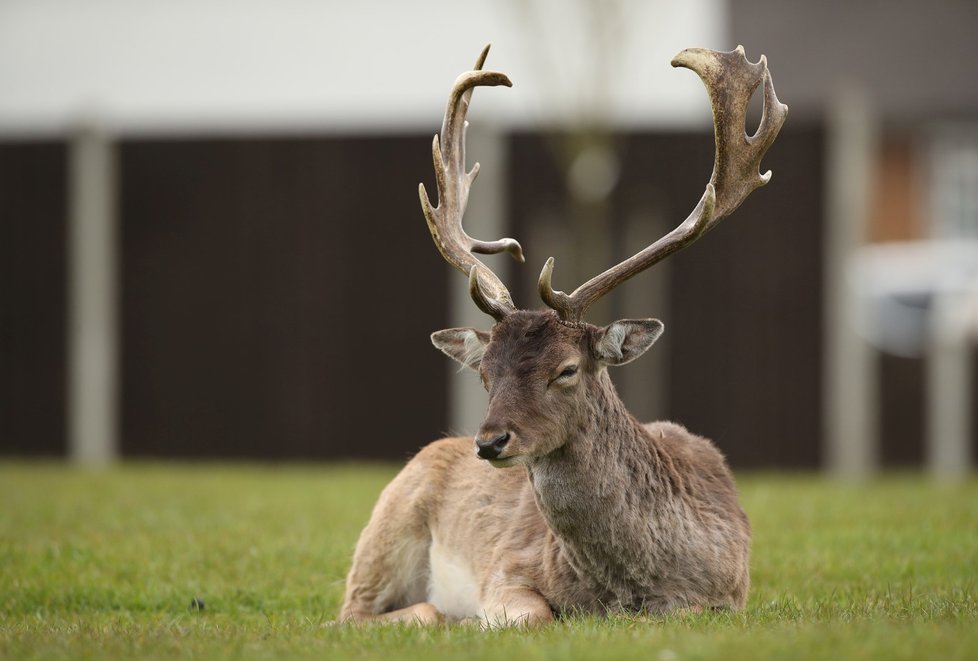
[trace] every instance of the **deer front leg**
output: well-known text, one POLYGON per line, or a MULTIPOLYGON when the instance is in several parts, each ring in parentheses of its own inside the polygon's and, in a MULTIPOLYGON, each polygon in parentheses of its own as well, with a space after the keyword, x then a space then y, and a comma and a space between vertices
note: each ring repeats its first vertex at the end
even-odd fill
POLYGON ((553 612, 549 604, 540 593, 531 588, 523 586, 516 587, 505 587, 494 589, 489 597, 484 600, 482 619, 484 625, 490 628, 498 628, 512 626, 535 626, 554 621, 553 612))
POLYGON ((444 617, 435 606, 427 602, 421 602, 414 605, 389 612, 377 614, 367 613, 349 613, 343 621, 352 623, 361 622, 414 624, 420 626, 428 626, 444 623, 444 617))
POLYGON ((431 538, 424 516, 425 508, 417 505, 417 492, 427 475, 421 462, 410 462, 383 492, 357 544, 351 568, 347 577, 345 594, 339 615, 340 622, 377 620, 432 623, 440 616, 434 606, 428 603, 427 584, 431 538))

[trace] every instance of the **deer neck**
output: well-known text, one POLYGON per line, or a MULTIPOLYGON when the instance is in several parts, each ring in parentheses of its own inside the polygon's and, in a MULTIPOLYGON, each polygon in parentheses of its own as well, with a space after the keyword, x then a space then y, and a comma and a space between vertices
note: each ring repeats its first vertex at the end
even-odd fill
POLYGON ((648 573, 646 559, 650 536, 648 520, 672 498, 668 475, 657 444, 627 410, 617 394, 606 372, 601 372, 597 397, 590 397, 585 424, 562 447, 528 465, 529 478, 540 510, 558 541, 567 560, 578 574, 590 577, 594 585, 622 604, 632 606, 648 573))

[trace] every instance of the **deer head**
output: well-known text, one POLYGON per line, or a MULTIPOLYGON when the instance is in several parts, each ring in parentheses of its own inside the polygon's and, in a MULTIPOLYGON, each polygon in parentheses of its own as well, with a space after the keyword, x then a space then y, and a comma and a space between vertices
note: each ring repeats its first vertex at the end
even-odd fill
POLYGON ((558 449, 582 429, 582 416, 599 416, 601 407, 619 406, 605 368, 628 363, 645 353, 663 331, 663 324, 656 319, 620 320, 601 328, 583 321, 589 307, 615 287, 698 239, 737 208, 751 192, 769 181, 772 173, 759 174, 760 160, 774 141, 787 116, 787 107, 778 101, 764 55, 756 64, 747 60, 742 46, 729 53, 696 48, 682 51, 672 61, 673 66, 690 68, 702 78, 712 103, 716 148, 713 172, 705 191, 691 213, 678 227, 637 254, 612 267, 567 294, 552 288, 554 259, 548 259, 539 278, 539 294, 550 311, 534 312, 517 310, 506 287, 473 253, 488 254, 508 252, 521 263, 524 257, 518 241, 507 238, 485 243, 468 236, 461 226, 469 190, 479 171, 478 163, 466 173, 464 152, 465 116, 474 86, 512 85, 506 74, 481 70, 489 49, 486 45, 473 70, 459 76, 449 97, 441 134, 434 137, 433 154, 439 202, 435 208, 420 185, 421 205, 435 244, 446 260, 468 276, 471 296, 478 307, 496 320, 490 332, 469 328, 444 329, 431 335, 434 345, 466 367, 478 371, 489 394, 489 410, 475 438, 478 456, 500 466, 529 461, 558 449), (745 124, 748 102, 759 84, 764 83, 763 116, 754 135, 746 135, 745 124))

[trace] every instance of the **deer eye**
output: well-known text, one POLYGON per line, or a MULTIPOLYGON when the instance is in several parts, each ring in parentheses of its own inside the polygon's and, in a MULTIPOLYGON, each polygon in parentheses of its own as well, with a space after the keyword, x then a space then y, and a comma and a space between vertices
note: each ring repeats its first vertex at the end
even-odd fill
POLYGON ((567 367, 558 375, 557 379, 568 378, 574 376, 578 370, 578 366, 573 365, 567 367))

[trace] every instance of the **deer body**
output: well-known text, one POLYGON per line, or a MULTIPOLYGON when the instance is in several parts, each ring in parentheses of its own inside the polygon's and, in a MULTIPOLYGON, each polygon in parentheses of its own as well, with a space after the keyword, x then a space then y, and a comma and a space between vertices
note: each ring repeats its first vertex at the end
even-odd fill
POLYGON ((492 345, 480 365, 504 391, 491 389, 489 426, 506 425, 525 452, 512 467, 496 468, 475 456, 472 438, 447 438, 425 447, 383 493, 357 550, 341 618, 353 618, 393 612, 427 601, 445 617, 480 617, 490 624, 545 620, 554 612, 582 611, 596 613, 611 609, 665 611, 678 607, 742 607, 749 585, 749 524, 737 501, 733 480, 722 456, 709 442, 672 423, 639 424, 625 409, 602 362, 591 357, 595 328, 566 328, 551 312, 517 312, 494 328, 492 345), (531 390, 542 392, 546 363, 561 365, 576 344, 583 357, 577 384, 581 397, 563 392, 541 425, 531 390), (396 589, 389 583, 397 573, 414 577, 396 589), (390 558, 407 558, 408 565, 391 572, 390 558), (551 451, 550 440, 537 435, 556 434, 561 445, 551 451), (542 342, 550 350, 540 356, 542 342))
POLYGON ((695 70, 705 82, 713 104, 717 148, 712 179, 689 217, 668 235, 567 294, 552 289, 553 259, 547 261, 539 280, 540 295, 550 311, 517 310, 505 285, 473 254, 507 252, 523 262, 522 249, 514 239, 483 242, 466 235, 460 221, 479 165, 466 173, 464 151, 465 115, 474 86, 511 85, 505 74, 482 70, 488 46, 472 71, 460 75, 451 93, 441 133, 435 136, 433 152, 439 203, 435 208, 421 185, 421 206, 440 254, 468 277, 473 302, 496 321, 489 332, 461 327, 433 333, 432 342, 450 357, 478 373, 490 396, 487 414, 474 438, 445 438, 422 449, 383 492, 357 545, 340 615, 341 620, 380 620, 430 623, 449 618, 478 618, 488 625, 543 623, 562 613, 617 610, 663 612, 682 607, 741 608, 749 588, 750 527, 723 456, 710 442, 666 421, 642 425, 629 414, 612 385, 607 368, 629 363, 648 350, 664 329, 657 319, 620 320, 601 328, 583 321, 588 307, 611 289, 702 236, 771 176, 758 174, 758 165, 786 118, 787 108, 777 100, 765 59, 750 64, 741 48, 727 54, 692 48, 677 55, 672 64, 695 70), (765 111, 755 135, 747 136, 743 130, 748 100, 763 81, 765 111))

